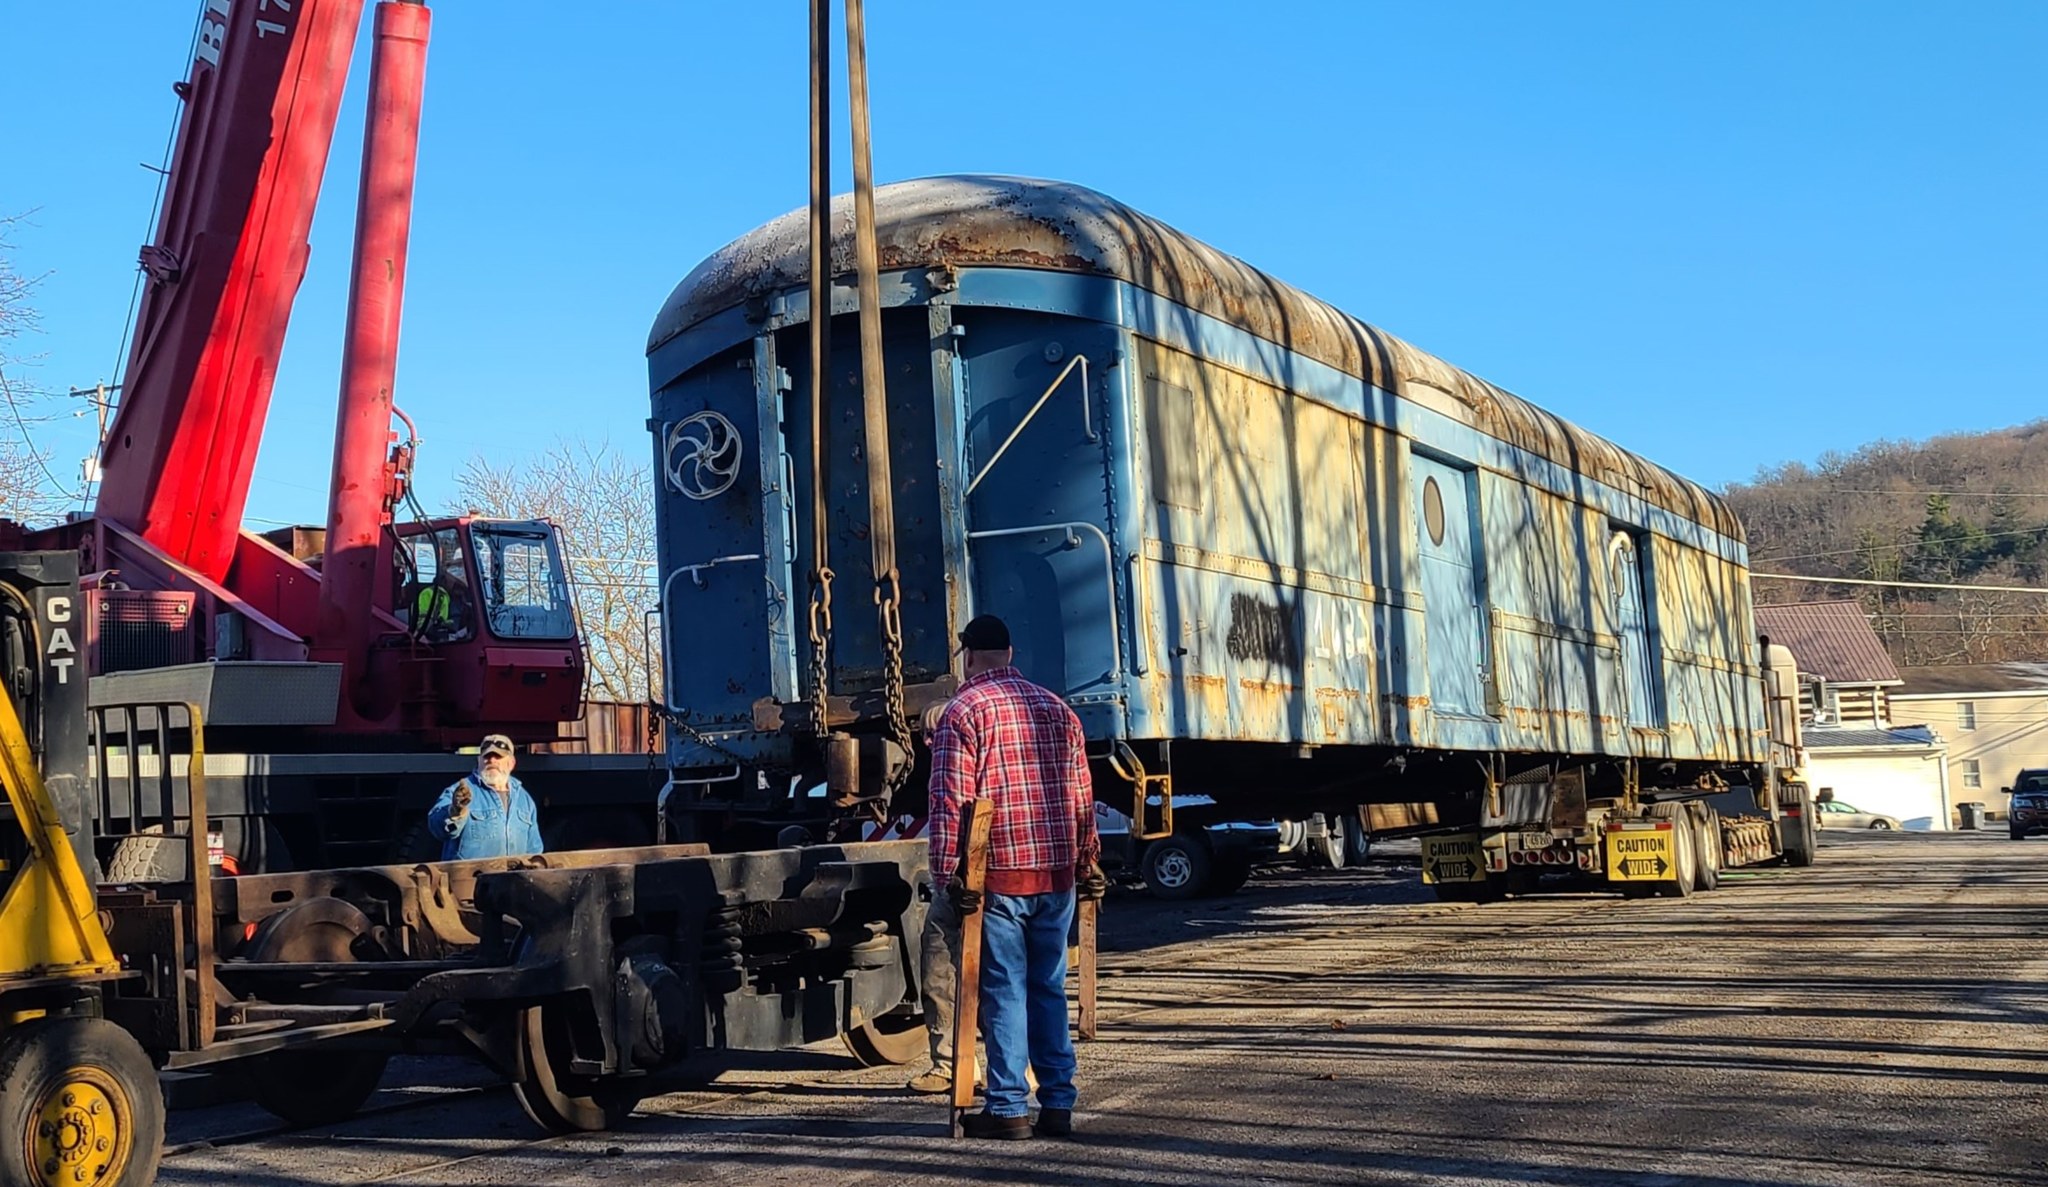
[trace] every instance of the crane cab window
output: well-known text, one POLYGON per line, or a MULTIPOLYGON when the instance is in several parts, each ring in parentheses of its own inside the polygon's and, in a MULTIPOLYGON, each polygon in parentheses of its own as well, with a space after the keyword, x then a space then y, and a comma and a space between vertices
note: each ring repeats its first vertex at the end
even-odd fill
POLYGON ((577 634, 575 618, 554 528, 546 523, 472 522, 471 531, 480 581, 485 622, 492 636, 510 639, 569 639, 577 634))
POLYGON ((454 642, 474 635, 474 595, 458 527, 452 525, 438 529, 423 530, 401 538, 394 552, 394 578, 398 588, 392 604, 395 615, 407 625, 413 636, 434 642, 454 642))

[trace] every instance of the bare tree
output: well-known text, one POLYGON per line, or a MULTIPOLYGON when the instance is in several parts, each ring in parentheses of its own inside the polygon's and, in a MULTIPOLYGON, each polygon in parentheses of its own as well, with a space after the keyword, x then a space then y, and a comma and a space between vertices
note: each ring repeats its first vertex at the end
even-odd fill
POLYGON ((31 299, 43 276, 22 274, 14 265, 12 233, 22 216, 0 216, 0 517, 27 522, 49 517, 60 511, 67 495, 48 468, 46 452, 35 448, 29 424, 49 418, 38 414, 50 395, 25 379, 24 371, 35 361, 22 353, 24 340, 40 330, 40 316, 31 299))
POLYGON ((631 702, 648 700, 659 677, 658 648, 648 646, 645 615, 656 603, 655 538, 651 465, 621 456, 609 442, 562 441, 537 456, 500 462, 474 456, 458 476, 458 502, 473 513, 505 518, 547 518, 562 529, 572 587, 589 656, 587 695, 592 699, 631 702))

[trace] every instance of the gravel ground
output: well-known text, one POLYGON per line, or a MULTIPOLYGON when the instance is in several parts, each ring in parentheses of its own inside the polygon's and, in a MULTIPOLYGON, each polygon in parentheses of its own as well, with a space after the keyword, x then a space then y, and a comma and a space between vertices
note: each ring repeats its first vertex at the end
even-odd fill
POLYGON ((174 1115, 164 1185, 527 1184, 1016 1183, 1559 1185, 1563 1187, 2048 1184, 2048 1062, 2041 1037, 2048 1018, 2048 919, 2036 902, 2048 887, 2048 841, 2016 844, 1990 834, 1827 834, 1816 868, 1731 874, 1719 891, 1680 902, 1572 895, 1479 906, 1434 904, 1416 884, 1413 849, 1382 851, 1362 870, 1264 872, 1231 898, 1174 906, 1119 892, 1104 913, 1102 1038, 1083 1047, 1076 1139, 983 1144, 947 1140, 942 1105, 901 1091, 906 1069, 863 1070, 826 1047, 723 1065, 692 1089, 650 1100, 620 1133, 538 1139, 508 1093, 461 1064, 397 1061, 371 1113, 340 1127, 279 1134, 248 1105, 174 1115))

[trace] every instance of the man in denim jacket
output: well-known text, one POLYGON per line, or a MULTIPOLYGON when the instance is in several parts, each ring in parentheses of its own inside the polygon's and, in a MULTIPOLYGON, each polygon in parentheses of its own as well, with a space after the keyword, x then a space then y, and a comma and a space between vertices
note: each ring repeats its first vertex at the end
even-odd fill
POLYGON ((512 773, 516 764, 510 739, 498 733, 486 736, 479 746, 476 770, 444 791, 428 814, 429 831, 444 841, 440 860, 469 860, 530 855, 543 851, 535 802, 512 773))

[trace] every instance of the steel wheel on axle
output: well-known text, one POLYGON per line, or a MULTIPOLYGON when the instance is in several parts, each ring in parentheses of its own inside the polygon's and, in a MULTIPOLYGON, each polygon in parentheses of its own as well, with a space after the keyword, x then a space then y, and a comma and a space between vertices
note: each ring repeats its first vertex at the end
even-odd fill
POLYGON ((930 1047, 924 1014, 891 1014, 864 1021, 846 1031, 842 1037, 849 1052, 862 1067, 894 1066, 908 1064, 928 1053, 930 1047))
POLYGON ((624 1122, 639 1102, 639 1093, 631 1082, 616 1078, 579 1076, 568 1071, 571 1047, 561 1011, 544 1006, 521 1009, 515 1020, 518 1069, 512 1087, 523 1109, 534 1122, 554 1134, 610 1130, 624 1122))

